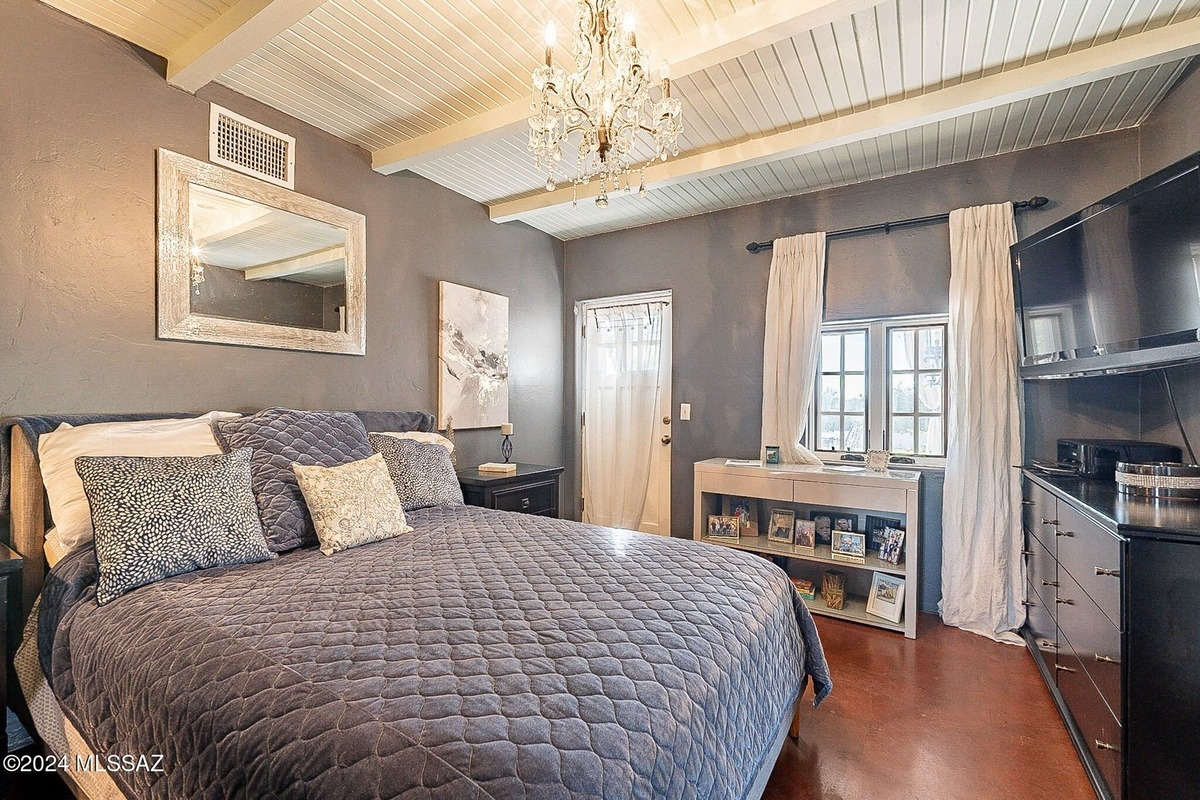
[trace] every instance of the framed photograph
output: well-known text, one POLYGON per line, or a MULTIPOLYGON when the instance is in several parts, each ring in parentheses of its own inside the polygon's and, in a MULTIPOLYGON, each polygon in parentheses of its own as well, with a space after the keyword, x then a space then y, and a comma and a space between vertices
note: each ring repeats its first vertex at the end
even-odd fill
POLYGON ((811 520, 797 520, 795 523, 794 536, 794 543, 797 548, 805 551, 811 553, 815 552, 816 536, 816 523, 811 520))
POLYGON ((898 528, 888 527, 883 530, 883 538, 879 550, 879 559, 897 566, 902 555, 905 531, 898 528))
POLYGON ((816 543, 828 544, 832 541, 832 531, 854 531, 857 524, 857 516, 825 510, 816 509, 809 512, 809 519, 816 523, 816 543))
POLYGON ((795 512, 791 510, 773 509, 771 513, 770 522, 768 530, 768 538, 771 542, 793 544, 793 533, 795 521, 795 512))
POLYGON ((709 515, 708 520, 708 538, 728 540, 739 540, 741 524, 739 517, 732 515, 709 515))
POLYGON ((857 563, 865 563, 865 534, 846 531, 839 531, 835 530, 833 534, 832 549, 832 559, 857 563))
POLYGON ((898 623, 902 617, 906 579, 895 576, 874 572, 867 602, 867 612, 887 620, 893 623, 898 623))
POLYGON ((868 535, 868 545, 869 549, 879 549, 883 541, 883 535, 884 529, 888 528, 901 529, 902 525, 901 520, 896 518, 883 517, 875 515, 867 515, 866 518, 865 530, 868 535))
POLYGON ((741 522, 740 534, 744 536, 759 536, 759 526, 756 500, 751 498, 743 497, 725 496, 723 502, 723 515, 738 516, 741 522))

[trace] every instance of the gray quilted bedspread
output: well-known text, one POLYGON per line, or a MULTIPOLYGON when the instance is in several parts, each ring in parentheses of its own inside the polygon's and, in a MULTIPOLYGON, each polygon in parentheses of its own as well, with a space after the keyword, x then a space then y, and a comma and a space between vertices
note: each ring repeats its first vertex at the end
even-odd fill
POLYGON ((316 798, 735 798, 744 796, 809 676, 819 699, 832 687, 811 618, 781 570, 758 557, 716 546, 469 507, 427 509, 410 514, 413 534, 328 556, 303 548, 271 562, 202 571, 143 587, 101 608, 94 602, 95 560, 89 551, 71 555, 54 568, 43 595, 38 644, 44 666, 64 710, 98 753, 162 754, 165 771, 113 774, 131 797, 316 798))

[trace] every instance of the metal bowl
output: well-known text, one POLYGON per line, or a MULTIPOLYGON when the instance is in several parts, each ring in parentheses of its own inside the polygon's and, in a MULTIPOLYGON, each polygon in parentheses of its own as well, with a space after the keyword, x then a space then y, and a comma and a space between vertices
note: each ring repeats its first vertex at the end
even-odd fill
POLYGON ((1119 491, 1125 494, 1160 499, 1200 499, 1200 465, 1165 462, 1156 462, 1141 464, 1117 462, 1115 476, 1119 491))

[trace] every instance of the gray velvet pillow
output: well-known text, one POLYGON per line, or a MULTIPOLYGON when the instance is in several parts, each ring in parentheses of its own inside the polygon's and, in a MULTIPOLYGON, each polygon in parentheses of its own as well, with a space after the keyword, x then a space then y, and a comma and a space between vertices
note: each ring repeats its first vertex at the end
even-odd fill
POLYGON ((315 530, 291 465, 334 467, 369 457, 374 453, 361 420, 351 412, 303 411, 280 408, 269 408, 247 417, 214 421, 213 432, 218 443, 226 452, 247 446, 253 449, 251 469, 253 490, 269 547, 273 552, 282 552, 317 542, 315 530))
POLYGON ((91 510, 99 572, 96 600, 102 605, 135 588, 176 575, 211 567, 258 562, 276 557, 268 549, 251 489, 251 450, 240 449, 228 454, 192 457, 81 456, 75 461, 91 510))
POLYGON ((382 455, 395 488, 405 511, 434 506, 464 504, 463 495, 448 449, 440 444, 429 443, 372 433, 368 438, 375 451, 382 455))

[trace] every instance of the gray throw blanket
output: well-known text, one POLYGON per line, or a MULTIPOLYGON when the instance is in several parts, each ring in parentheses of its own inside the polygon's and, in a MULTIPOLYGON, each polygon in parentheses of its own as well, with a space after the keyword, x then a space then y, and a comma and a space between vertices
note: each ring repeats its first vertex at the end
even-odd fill
POLYGON ((39 656, 64 711, 98 753, 162 754, 164 772, 137 771, 112 774, 131 797, 526 798, 743 798, 809 676, 819 702, 832 685, 812 618, 782 571, 763 559, 729 548, 470 507, 441 507, 410 513, 413 534, 328 556, 304 548, 267 563, 204 570, 138 589, 100 608, 94 601, 96 561, 90 548, 70 555, 53 570, 44 589, 39 630, 39 656))

